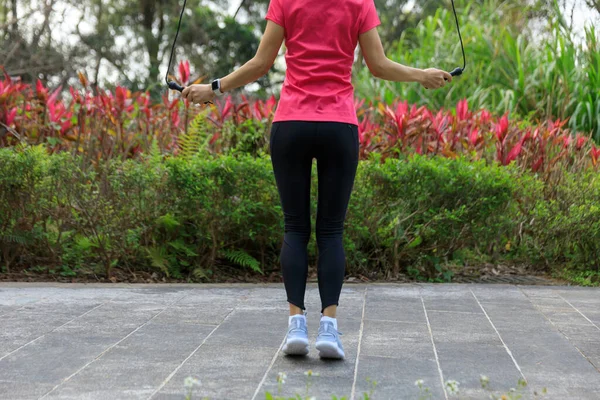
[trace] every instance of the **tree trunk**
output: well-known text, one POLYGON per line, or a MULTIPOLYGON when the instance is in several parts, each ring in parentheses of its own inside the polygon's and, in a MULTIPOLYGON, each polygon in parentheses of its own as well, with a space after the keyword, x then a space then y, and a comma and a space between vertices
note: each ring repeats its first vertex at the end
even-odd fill
MULTIPOLYGON (((99 71, 103 57, 102 53, 103 52, 99 51, 97 52, 96 65, 94 79, 94 83, 93 87, 98 85, 99 71)), ((103 6, 102 4, 103 0, 98 0, 97 3, 97 16, 96 14, 97 22, 97 26, 101 26, 101 24, 103 13, 103 6)))
POLYGON ((394 253, 393 251, 394 257, 393 273, 393 277, 395 280, 398 276, 399 272, 399 266, 398 251, 399 241, 396 241, 394 245, 394 253))
POLYGON ((47 28, 49 24, 50 13, 51 15, 53 8, 53 6, 55 1, 53 0, 47 0, 47 1, 44 7, 44 20, 41 27, 37 33, 35 35, 31 43, 33 48, 33 46, 37 46, 41 37, 47 28))
POLYGON ((16 36, 18 25, 17 0, 11 0, 11 10, 13 21, 13 23, 11 27, 11 31, 13 35, 13 37, 17 37, 16 36))
POLYGON ((265 245, 264 241, 261 240, 260 249, 261 247, 261 269, 264 273, 265 269, 265 245))
POLYGON ((159 43, 158 38, 155 38, 152 32, 152 27, 156 12, 156 2, 151 0, 140 0, 143 18, 142 25, 144 30, 143 35, 150 62, 150 67, 149 71, 148 82, 158 79, 160 62, 158 59, 159 43))

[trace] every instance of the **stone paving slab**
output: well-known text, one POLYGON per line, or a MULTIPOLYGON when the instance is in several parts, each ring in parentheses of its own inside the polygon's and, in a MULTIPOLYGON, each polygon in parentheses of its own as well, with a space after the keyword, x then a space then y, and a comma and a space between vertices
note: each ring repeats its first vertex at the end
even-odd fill
POLYGON ((193 399, 265 399, 266 393, 278 394, 277 374, 285 371, 287 378, 280 394, 287 397, 306 394, 308 369, 319 374, 310 379, 309 394, 317 399, 331 399, 333 395, 359 400, 373 388, 367 378, 377 382, 371 399, 419 399, 420 392, 414 381, 422 379, 433 399, 487 399, 491 393, 499 396, 517 385, 519 378, 528 382, 522 399, 600 399, 600 289, 559 286, 530 286, 503 284, 344 284, 337 319, 347 357, 342 361, 320 360, 314 346, 320 315, 320 302, 317 284, 308 284, 306 302, 311 351, 307 357, 287 357, 281 351, 287 327, 287 303, 283 285, 85 284, 27 283, 1 283, 0 288, 0 400, 39 399, 68 400, 185 399, 184 380, 190 376, 201 380, 201 386, 195 389, 193 399), (459 381, 459 396, 452 396, 443 385, 448 380, 459 381), (478 378, 483 374, 490 378, 490 389, 483 389, 478 378), (546 387, 546 396, 533 396, 546 387))

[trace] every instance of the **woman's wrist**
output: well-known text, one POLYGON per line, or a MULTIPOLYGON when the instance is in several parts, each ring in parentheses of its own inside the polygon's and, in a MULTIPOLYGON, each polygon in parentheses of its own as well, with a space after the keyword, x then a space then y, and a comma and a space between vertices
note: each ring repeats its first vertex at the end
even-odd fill
POLYGON ((421 84, 424 80, 425 76, 425 73, 423 69, 421 69, 415 68, 414 71, 414 79, 413 77, 414 82, 421 84))
POLYGON ((222 77, 224 78, 220 78, 220 90, 223 94, 224 93, 230 90, 228 87, 228 78, 226 77, 222 77))

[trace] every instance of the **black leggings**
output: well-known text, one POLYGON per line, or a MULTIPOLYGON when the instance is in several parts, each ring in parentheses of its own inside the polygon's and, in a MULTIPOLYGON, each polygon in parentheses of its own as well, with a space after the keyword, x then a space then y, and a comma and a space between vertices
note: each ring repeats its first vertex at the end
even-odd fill
POLYGON ((316 235, 318 250, 318 285, 322 304, 321 312, 330 305, 338 305, 345 271, 345 256, 342 239, 344 223, 357 169, 359 151, 358 128, 355 124, 331 122, 283 121, 273 123, 270 139, 270 150, 273 168, 284 214, 285 228, 284 242, 281 249, 280 258, 284 283, 288 302, 304 310, 304 299, 308 269, 307 247, 311 231, 310 204, 311 172, 313 158, 317 159, 318 185, 318 197, 316 227, 316 235))

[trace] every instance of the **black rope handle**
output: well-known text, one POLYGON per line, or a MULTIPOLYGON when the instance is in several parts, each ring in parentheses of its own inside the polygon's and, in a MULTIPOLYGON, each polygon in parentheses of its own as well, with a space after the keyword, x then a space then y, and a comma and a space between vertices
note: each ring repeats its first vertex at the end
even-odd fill
MULTIPOLYGON (((181 92, 186 88, 180 85, 176 82, 168 79, 168 74, 171 68, 172 61, 175 47, 178 36, 180 30, 182 19, 186 6, 187 0, 184 0, 183 6, 181 12, 179 19, 176 35, 173 43, 169 60, 168 70, 166 71, 165 80, 170 90, 175 90, 181 92)), ((209 101, 203 104, 213 104, 209 101)))
POLYGON ((187 1, 188 0, 184 0, 184 3, 181 12, 180 16, 176 34, 172 47, 167 72, 166 70, 165 80, 168 86, 172 90, 176 90, 181 92, 185 89, 181 86, 174 81, 168 81, 168 74, 171 68, 171 66, 173 55, 181 24, 187 1))
POLYGON ((462 52, 463 58, 463 67, 458 67, 451 71, 450 75, 454 76, 458 76, 462 74, 466 67, 466 60, 463 43, 461 35, 457 16, 455 8, 454 1, 452 0, 452 6, 455 18, 457 29, 461 45, 462 52))

